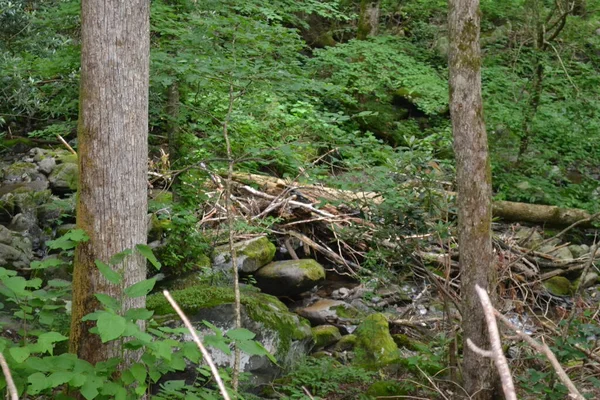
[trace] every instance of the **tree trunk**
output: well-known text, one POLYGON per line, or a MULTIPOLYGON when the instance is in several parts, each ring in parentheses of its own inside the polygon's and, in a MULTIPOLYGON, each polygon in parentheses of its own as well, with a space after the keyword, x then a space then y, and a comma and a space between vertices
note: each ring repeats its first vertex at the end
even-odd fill
POLYGON ((478 0, 450 0, 449 5, 449 18, 448 22, 450 45, 449 61, 450 107, 454 139, 454 148, 456 160, 458 196, 458 219, 462 301, 463 315, 463 374, 465 388, 473 400, 492 399, 496 378, 491 361, 475 353, 466 345, 466 338, 470 339, 478 346, 486 349, 490 348, 484 314, 475 289, 476 283, 487 290, 492 287, 495 266, 493 260, 491 236, 491 173, 481 94, 480 14, 478 0))
MULTIPOLYGON (((179 85, 177 81, 175 81, 167 88, 167 104, 166 111, 168 118, 167 130, 169 146, 169 158, 171 169, 175 169, 180 156, 179 150, 181 146, 179 132, 179 120, 180 98, 179 85)), ((171 191, 173 195, 173 200, 178 202, 178 190, 177 192, 178 181, 177 176, 175 176, 171 185, 171 191)))
POLYGON ((375 1, 361 0, 360 5, 359 23, 358 24, 357 39, 364 40, 371 36, 375 36, 377 34, 380 12, 380 7, 379 0, 375 1))
POLYGON ((101 343, 99 336, 89 333, 94 323, 81 321, 83 316, 96 310, 99 306, 93 294, 104 293, 121 300, 125 309, 145 306, 145 297, 131 299, 123 297, 123 288, 146 278, 145 260, 139 253, 129 256, 113 269, 123 272, 124 281, 122 286, 111 284, 102 277, 95 265, 95 260, 107 261, 115 254, 146 242, 147 216, 147 154, 149 59, 149 2, 144 0, 82 0, 82 47, 79 125, 78 129, 79 159, 79 187, 77 205, 77 227, 87 232, 91 240, 78 246, 75 253, 70 351, 93 364, 123 354, 121 341, 101 343))

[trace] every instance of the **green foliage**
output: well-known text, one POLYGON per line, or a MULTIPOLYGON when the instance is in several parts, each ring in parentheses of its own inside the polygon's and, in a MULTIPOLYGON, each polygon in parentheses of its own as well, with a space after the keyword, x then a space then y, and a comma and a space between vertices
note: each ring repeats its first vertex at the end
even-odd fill
POLYGON ((326 398, 330 394, 344 394, 343 399, 354 399, 361 398, 360 394, 364 392, 365 386, 373 381, 376 376, 375 372, 368 371, 361 368, 348 365, 343 365, 328 356, 323 358, 307 358, 303 363, 299 365, 288 375, 274 384, 274 391, 281 394, 288 399, 300 399, 304 400, 309 398, 302 388, 305 387, 311 394, 317 398, 326 398))
MULTIPOLYGON (((86 399, 136 399, 146 395, 151 385, 156 384, 167 373, 185 370, 187 363, 199 363, 202 357, 200 351, 193 342, 180 342, 174 338, 183 333, 187 333, 187 329, 163 327, 152 321, 153 312, 146 309, 130 309, 123 313, 121 304, 123 300, 99 293, 95 295, 103 308, 84 317, 83 321, 96 321, 92 331, 98 334, 103 342, 118 340, 122 342, 125 349, 142 351, 141 361, 117 373, 122 358, 114 358, 93 366, 71 354, 65 353, 64 344, 68 339, 64 330, 69 323, 59 316, 68 314, 69 304, 66 300, 70 283, 58 281, 50 281, 41 289, 43 282, 40 278, 26 279, 13 272, 0 267, 0 297, 3 313, 7 313, 22 322, 14 334, 20 339, 17 344, 5 337, 0 338, 0 350, 5 354, 13 375, 20 396, 50 396, 54 398, 69 399, 78 392, 86 399), (148 328, 147 332, 142 331, 137 321, 146 321, 148 328)), ((206 344, 228 353, 235 342, 244 353, 251 355, 266 356, 274 362, 273 356, 259 343, 254 340, 255 334, 245 329, 236 329, 223 333, 213 325, 205 323, 215 334, 204 336, 206 344)), ((177 382, 162 382, 160 394, 156 398, 162 399, 173 398, 175 387, 181 397, 174 398, 219 398, 217 390, 210 386, 211 375, 206 366, 198 366, 198 379, 192 384, 177 382)), ((154 287, 155 279, 148 279, 125 288, 124 294, 127 298, 145 295, 154 287)), ((59 248, 70 249, 72 244, 87 239, 80 231, 72 231, 54 243, 59 248)), ((105 263, 97 262, 102 274, 114 284, 122 284, 121 275, 113 272, 105 263)), ((112 257, 111 264, 117 264, 134 251, 130 250, 112 257)), ((137 249, 151 262, 155 258, 148 248, 139 245, 137 249)), ((37 270, 53 266, 55 262, 46 261, 31 265, 37 270)), ((0 389, 7 387, 3 376, 0 380, 0 389)), ((222 371, 222 376, 228 381, 227 374, 222 371)))

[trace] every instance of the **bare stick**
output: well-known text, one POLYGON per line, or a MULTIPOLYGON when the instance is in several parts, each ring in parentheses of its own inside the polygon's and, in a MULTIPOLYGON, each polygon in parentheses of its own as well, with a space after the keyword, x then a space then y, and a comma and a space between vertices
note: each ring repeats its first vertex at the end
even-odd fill
POLYGON ((57 134, 57 137, 61 142, 72 154, 77 155, 76 151, 69 145, 61 135, 57 134))
POLYGON ((516 333, 518 337, 525 341, 537 351, 544 354, 548 359, 557 374, 558 377, 564 385, 568 388, 571 398, 578 400, 584 400, 584 397, 580 393, 562 367, 554 354, 545 343, 540 343, 523 332, 515 326, 503 315, 499 311, 494 309, 495 316, 504 324, 516 333))
POLYGON ((11 400, 18 400, 18 393, 8 365, 2 353, 0 351, 0 365, 6 380, 8 392, 9 392, 11 400))
POLYGON ((510 370, 506 359, 503 352, 500 337, 492 304, 490 299, 486 291, 478 285, 474 285, 480 300, 484 313, 490 338, 491 350, 483 350, 479 348, 468 338, 467 343, 470 348, 477 353, 485 357, 492 357, 499 373, 505 397, 508 400, 517 400, 515 389, 510 370))
POLYGON ((225 400, 231 400, 229 396, 217 369, 210 355, 200 340, 194 328, 189 320, 167 290, 163 290, 163 294, 167 299, 173 308, 177 313, 191 334, 195 343, 196 343, 202 354, 204 358, 209 366, 222 395, 225 400))

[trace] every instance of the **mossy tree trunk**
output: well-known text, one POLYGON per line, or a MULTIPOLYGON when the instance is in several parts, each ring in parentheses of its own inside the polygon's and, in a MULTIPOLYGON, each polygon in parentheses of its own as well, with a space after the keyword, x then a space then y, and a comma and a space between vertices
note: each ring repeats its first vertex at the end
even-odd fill
POLYGON ((377 33, 379 23, 380 11, 380 7, 379 0, 376 1, 360 0, 360 9, 358 26, 357 35, 357 39, 364 40, 371 36, 375 36, 377 33))
POLYGON ((123 298, 123 289, 146 278, 145 260, 139 253, 129 256, 114 268, 124 275, 123 286, 111 284, 100 275, 94 260, 106 262, 115 254, 146 242, 147 216, 147 157, 149 61, 149 2, 144 0, 83 0, 81 5, 82 21, 82 39, 80 109, 78 133, 79 187, 77 205, 77 226, 89 234, 89 241, 77 247, 75 255, 70 351, 93 364, 122 354, 122 344, 118 341, 102 343, 97 335, 91 334, 92 322, 81 322, 83 316, 100 308, 95 293, 104 293, 122 300, 123 310, 145 306, 145 298, 123 298))
POLYGON ((492 399, 496 379, 491 360, 478 355, 467 346, 466 340, 470 339, 478 346, 486 349, 490 348, 484 313, 475 290, 476 283, 487 290, 493 287, 494 266, 491 237, 491 172, 481 93, 480 13, 478 0, 450 0, 448 21, 450 45, 449 61, 450 105, 453 132, 457 174, 458 200, 458 219, 463 327, 463 375, 465 388, 473 400, 492 399))

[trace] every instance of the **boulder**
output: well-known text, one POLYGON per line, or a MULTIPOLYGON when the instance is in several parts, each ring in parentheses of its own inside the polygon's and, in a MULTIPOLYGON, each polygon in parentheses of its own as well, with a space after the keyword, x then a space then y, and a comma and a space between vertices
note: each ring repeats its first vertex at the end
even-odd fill
POLYGON ((521 227, 515 234, 515 239, 517 239, 520 245, 527 248, 532 249, 537 247, 543 240, 542 235, 536 230, 532 228, 528 227, 521 227))
POLYGON ((53 193, 60 195, 77 191, 78 171, 78 165, 75 163, 67 162, 56 166, 48 178, 53 193))
MULTIPOLYGON (((278 366, 263 356, 252 356, 242 353, 240 366, 242 371, 251 373, 253 385, 269 382, 280 373, 281 368, 290 367, 298 359, 307 353, 314 343, 309 322, 288 311, 287 307, 275 297, 247 289, 243 289, 241 297, 242 311, 242 326, 256 334, 255 340, 261 343, 278 360, 278 366)), ((235 327, 235 314, 233 309, 234 291, 228 287, 200 285, 172 292, 171 294, 191 320, 195 328, 202 332, 211 333, 202 321, 208 321, 225 332, 235 327)), ((184 326, 161 293, 147 297, 147 308, 154 311, 159 322, 167 322, 170 326, 179 327, 184 326)), ((211 354, 218 365, 231 367, 233 363, 233 354, 229 355, 210 347, 211 354)), ((184 374, 196 373, 196 366, 191 365, 184 374)), ((182 341, 191 341, 191 336, 185 335, 182 341)))
MULTIPOLYGON (((245 273, 251 273, 257 270, 272 261, 276 250, 274 245, 270 242, 266 236, 263 236, 236 243, 234 245, 237 257, 236 262, 238 271, 245 273)), ((216 248, 213 253, 213 268, 220 270, 230 270, 232 266, 231 256, 229 249, 229 245, 224 245, 216 248)))
POLYGON ((309 320, 314 325, 334 324, 337 325, 350 325, 358 323, 358 318, 362 315, 359 311, 349 304, 338 300, 322 299, 307 307, 296 309, 295 312, 299 315, 309 320))
POLYGON ((330 325, 320 325, 312 328, 312 333, 315 343, 315 349, 321 349, 336 343, 342 338, 341 334, 339 330, 336 326, 330 325))
POLYGON ((562 276, 555 276, 543 282, 543 285, 550 294, 557 296, 569 296, 573 293, 573 288, 571 282, 566 278, 562 276))
POLYGON ((368 316, 358 327, 355 333, 357 340, 355 349, 356 359, 358 363, 370 368, 377 368, 381 366, 385 366, 398 360, 399 356, 399 350, 389 331, 389 325, 386 318, 383 314, 378 313, 368 316))
POLYGON ((0 226, 0 265, 9 269, 17 269, 28 268, 33 259, 32 246, 31 241, 26 237, 19 233, 10 231, 9 229, 1 225, 0 226))
POLYGON ((586 245, 569 245, 568 248, 574 258, 579 258, 587 254, 590 250, 588 246, 586 245))
POLYGON ((311 289, 321 282, 325 280, 325 271, 323 267, 313 259, 304 259, 302 260, 290 260, 273 262, 261 268, 255 273, 255 277, 257 284, 264 292, 278 296, 294 296, 311 289))

